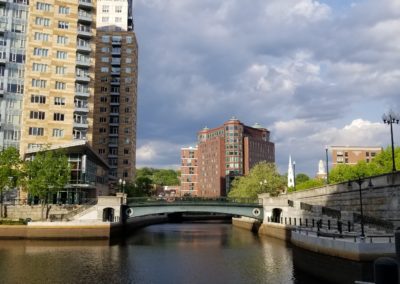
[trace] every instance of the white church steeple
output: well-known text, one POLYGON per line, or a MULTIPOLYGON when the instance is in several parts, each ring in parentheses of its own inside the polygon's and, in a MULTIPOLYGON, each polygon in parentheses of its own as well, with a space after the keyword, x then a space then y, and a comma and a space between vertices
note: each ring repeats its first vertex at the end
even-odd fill
POLYGON ((294 187, 294 176, 293 165, 291 160, 291 156, 289 156, 288 174, 288 187, 294 187))

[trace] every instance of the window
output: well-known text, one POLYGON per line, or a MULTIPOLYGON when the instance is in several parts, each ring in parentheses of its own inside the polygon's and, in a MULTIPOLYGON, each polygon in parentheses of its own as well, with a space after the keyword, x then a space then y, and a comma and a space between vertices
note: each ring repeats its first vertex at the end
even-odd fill
POLYGON ((107 52, 108 54, 109 50, 109 47, 102 47, 101 50, 103 52, 107 52))
POLYGON ((115 22, 118 23, 122 22, 122 18, 120 17, 115 17, 115 22))
POLYGON ((128 107, 125 108, 125 113, 129 113, 130 112, 130 108, 128 107))
POLYGON ((36 17, 35 20, 35 24, 38 25, 46 26, 50 26, 50 19, 41 17, 36 17))
POLYGON ((100 148, 99 150, 98 148, 98 153, 101 154, 105 154, 105 149, 104 148, 100 148))
POLYGON ((103 23, 107 23, 109 21, 109 17, 102 17, 102 21, 103 23))
POLYGON ((55 137, 63 137, 64 135, 64 130, 62 129, 53 129, 52 136, 55 137))
POLYGON ((40 48, 34 48, 33 55, 47 57, 48 55, 48 49, 40 48))
POLYGON ((57 51, 56 56, 58 59, 67 59, 68 57, 68 56, 67 52, 63 51, 57 51))
POLYGON ((110 40, 110 36, 102 36, 102 42, 104 43, 108 43, 110 40))
POLYGON ((46 102, 46 97, 42 95, 31 95, 31 103, 45 104, 46 102))
POLYGON ((127 73, 131 73, 131 67, 126 67, 125 72, 127 73))
POLYGON ((49 34, 39 32, 35 32, 34 36, 34 40, 47 41, 49 41, 49 34))
POLYGON ((69 27, 69 23, 64 21, 59 21, 58 24, 58 28, 61 29, 68 29, 69 27))
POLYGON ((56 66, 56 74, 65 74, 66 72, 66 67, 60 66, 56 66))
POLYGON ((129 149, 124 148, 126 149, 124 149, 124 154, 129 154, 129 149))
POLYGON ((101 72, 103 73, 107 73, 109 69, 107 68, 109 67, 101 67, 101 72))
POLYGON ((101 77, 101 82, 107 82, 108 81, 108 77, 101 77))
POLYGON ((128 165, 129 163, 130 162, 126 159, 124 159, 123 162, 124 165, 128 165))
POLYGON ((100 101, 103 102, 107 102, 107 97, 102 96, 101 98, 100 96, 100 101))
POLYGON ((37 10, 50 11, 51 7, 51 5, 46 3, 38 2, 36 4, 36 8, 37 10))
POLYGON ((36 79, 32 79, 32 87, 46 88, 46 85, 47 81, 45 80, 36 79))
POLYGON ((369 154, 371 153, 367 152, 366 153, 366 157, 369 157, 369 154))
POLYGON ((34 127, 29 127, 29 135, 34 136, 43 136, 44 134, 44 128, 34 127))
POLYGON ((101 57, 101 62, 109 62, 109 57, 101 57))
POLYGON ((115 12, 117 13, 121 13, 122 11, 122 6, 115 6, 115 12))
POLYGON ((126 52, 127 54, 131 54, 132 53, 132 49, 130 48, 126 48, 126 52))
POLYGON ((70 9, 69 7, 61 6, 60 5, 58 12, 60 14, 68 14, 70 13, 70 9))
POLYGON ((32 67, 32 71, 39 72, 47 72, 48 65, 47 64, 33 63, 32 67))
POLYGON ((65 105, 65 98, 63 97, 55 97, 54 100, 54 105, 65 105))
POLYGON ((35 119, 44 120, 45 118, 45 112, 39 111, 30 111, 30 119, 35 119))
POLYGON ((105 107, 100 107, 100 112, 102 113, 107 112, 107 108, 105 107))
POLYGON ((102 5, 102 12, 104 13, 108 13, 109 11, 109 5, 102 5))
POLYGON ((64 121, 64 114, 60 113, 54 113, 53 118, 54 121, 64 121))
POLYGON ((108 88, 103 86, 101 88, 101 92, 104 93, 106 93, 108 90, 108 88))
POLYGON ((101 127, 100 129, 99 127, 99 133, 106 133, 106 128, 101 127))
POLYGON ((99 120, 100 123, 106 122, 107 121, 106 117, 100 117, 99 120))
POLYGON ((58 35, 57 38, 57 42, 58 44, 62 44, 64 45, 68 44, 68 37, 64 36, 62 36, 58 35))
POLYGON ((131 42, 132 44, 132 37, 131 36, 127 36, 126 39, 126 43, 130 44, 131 42))
POLYGON ((132 59, 130 58, 126 58, 125 61, 127 63, 131 63, 132 61, 132 59))
POLYGON ((62 82, 60 82, 56 81, 55 84, 55 89, 62 90, 64 90, 66 87, 66 83, 62 82))

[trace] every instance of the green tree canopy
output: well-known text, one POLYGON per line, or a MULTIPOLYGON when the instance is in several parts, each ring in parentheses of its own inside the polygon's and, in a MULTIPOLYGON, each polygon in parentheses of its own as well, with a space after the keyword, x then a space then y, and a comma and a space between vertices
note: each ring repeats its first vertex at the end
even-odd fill
POLYGON ((67 183, 70 178, 70 168, 67 157, 62 151, 48 151, 44 150, 37 153, 33 159, 27 162, 27 172, 28 178, 26 185, 28 191, 32 196, 37 196, 45 202, 47 202, 48 193, 54 193, 63 188, 67 183))
POLYGON ((276 195, 284 190, 285 186, 285 179, 278 172, 275 164, 271 163, 261 162, 252 168, 247 176, 239 177, 234 180, 232 184, 232 188, 229 193, 229 197, 250 198, 257 198, 258 194, 265 193, 269 193, 272 195, 276 195))
POLYGON ((300 173, 296 175, 296 184, 300 184, 305 182, 311 179, 310 178, 308 175, 307 175, 303 173, 300 173))
MULTIPOLYGON (((145 177, 151 180, 151 184, 158 185, 165 185, 170 186, 175 185, 179 185, 180 181, 179 178, 179 171, 171 170, 173 169, 157 169, 145 167, 143 168, 137 169, 136 174, 136 179, 143 177, 145 177)), ((136 185, 137 184, 139 183, 135 181, 136 185)))
POLYGON ((23 173, 23 164, 19 156, 19 152, 15 147, 10 147, 0 152, 0 191, 4 190, 5 188, 9 188, 13 187, 17 185, 22 181, 23 173))

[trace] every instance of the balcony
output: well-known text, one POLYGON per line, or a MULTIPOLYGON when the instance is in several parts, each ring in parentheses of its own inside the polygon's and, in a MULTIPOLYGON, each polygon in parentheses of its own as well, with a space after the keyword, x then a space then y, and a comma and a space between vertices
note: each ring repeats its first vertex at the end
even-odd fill
POLYGON ((111 116, 119 116, 119 112, 120 111, 116 112, 112 110, 111 111, 109 114, 111 116))
POLYGON ((116 138, 110 138, 109 141, 108 146, 111 147, 118 147, 118 139, 116 138))
POLYGON ((90 81, 90 77, 88 75, 78 74, 76 76, 76 81, 83 82, 88 82, 90 81))
POLYGON ((77 129, 86 129, 88 128, 88 124, 87 120, 74 120, 73 127, 77 129))
POLYGON ((111 71, 111 75, 114 76, 119 76, 120 74, 120 69, 112 69, 111 71))
POLYGON ((118 133, 109 133, 109 137, 118 137, 118 133))
POLYGON ((111 65, 119 65, 117 66, 121 65, 121 59, 119 58, 112 58, 111 65))
POLYGON ((90 64, 90 59, 80 58, 77 57, 76 61, 76 65, 78 66, 85 67, 90 67, 91 63, 90 64))
POLYGON ((112 39, 112 46, 121 46, 122 44, 122 40, 118 39, 119 40, 115 39, 112 39))
POLYGON ((78 5, 79 8, 88 9, 93 9, 94 5, 92 1, 90 0, 79 0, 78 5))
POLYGON ((79 28, 78 26, 77 32, 78 36, 83 37, 89 38, 93 36, 93 34, 90 27, 89 28, 84 26, 80 26, 79 28))
POLYGON ((121 49, 119 48, 112 48, 111 54, 113 55, 120 56, 121 54, 121 49))
POLYGON ((110 106, 119 106, 120 104, 119 100, 118 102, 115 102, 111 101, 110 104, 110 106))
MULTIPOLYGON (((119 86, 120 84, 120 79, 118 78, 113 78, 110 83, 112 86, 119 86)), ((118 93, 117 93, 118 95, 120 94, 118 93)))
POLYGON ((88 23, 93 21, 92 16, 92 14, 86 12, 81 10, 79 10, 78 15, 78 21, 87 22, 88 22, 88 23))
POLYGON ((83 41, 78 41, 77 44, 77 51, 91 52, 91 48, 89 42, 83 41))
POLYGON ((87 105, 75 103, 75 110, 74 110, 75 112, 84 113, 88 113, 89 111, 88 105, 86 104, 87 105))
POLYGON ((83 97, 86 98, 90 97, 90 95, 89 90, 80 89, 76 89, 75 91, 75 95, 79 97, 83 97))

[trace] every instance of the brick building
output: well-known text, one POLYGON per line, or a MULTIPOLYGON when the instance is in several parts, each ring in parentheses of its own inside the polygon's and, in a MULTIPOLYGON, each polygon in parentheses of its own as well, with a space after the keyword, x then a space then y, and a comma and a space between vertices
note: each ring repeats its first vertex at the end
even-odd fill
POLYGON ((181 148, 181 183, 179 195, 183 196, 187 195, 194 196, 198 196, 198 186, 197 181, 198 173, 197 175, 198 169, 197 171, 198 163, 197 165, 198 159, 198 148, 196 147, 181 148))
POLYGON ((332 166, 334 167, 339 164, 344 164, 355 165, 359 161, 365 161, 368 163, 378 154, 383 150, 382 147, 372 146, 330 146, 331 151, 332 155, 332 166))
MULTIPOLYGON (((274 145, 270 140, 270 132, 266 129, 257 124, 252 127, 245 125, 236 118, 232 118, 221 126, 211 129, 205 128, 198 132, 197 159, 197 167, 194 167, 194 176, 198 182, 194 184, 194 192, 195 196, 212 197, 224 196, 229 192, 230 184, 235 177, 248 174, 251 168, 261 161, 275 162, 275 154, 274 145)), ((184 167, 182 167, 182 172, 184 171, 184 167)))

